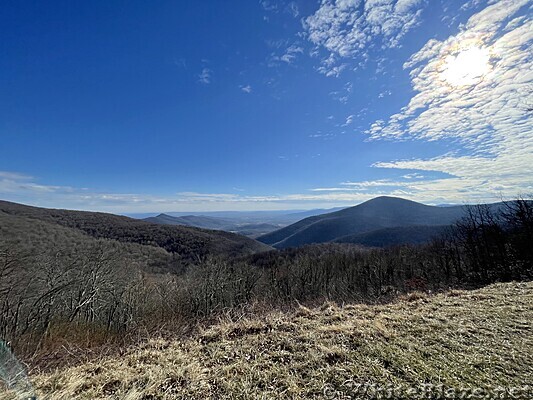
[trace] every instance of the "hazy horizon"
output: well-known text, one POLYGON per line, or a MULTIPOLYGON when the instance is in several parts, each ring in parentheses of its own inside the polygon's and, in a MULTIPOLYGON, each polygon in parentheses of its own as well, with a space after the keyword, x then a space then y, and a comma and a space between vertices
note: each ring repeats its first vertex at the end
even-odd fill
MULTIPOLYGON (((43 206, 38 204, 33 204, 30 202, 25 202, 18 203, 29 206, 56 209, 62 209, 74 211, 105 212, 113 213, 119 215, 128 216, 136 218, 143 218, 149 216, 155 216, 161 214, 173 215, 172 214, 183 216, 188 215, 212 215, 228 213, 255 214, 266 213, 264 214, 280 215, 294 213, 302 213, 319 210, 326 212, 357 206, 367 201, 375 199, 379 197, 389 197, 413 201, 419 203, 432 206, 439 206, 443 207, 454 206, 462 206, 483 203, 470 203, 466 202, 458 203, 435 203, 418 201, 415 199, 408 199, 397 196, 376 196, 367 200, 346 204, 335 205, 327 204, 323 207, 297 208, 282 208, 260 209, 247 209, 240 207, 237 202, 234 209, 205 209, 191 210, 181 209, 145 211, 135 212, 119 211, 110 211, 88 208, 50 207, 43 206)), ((495 203, 508 200, 501 197, 494 201, 488 202, 485 204, 495 203)), ((1 198, 0 201, 12 201, 1 198)), ((284 204, 274 204, 281 207, 284 204)))

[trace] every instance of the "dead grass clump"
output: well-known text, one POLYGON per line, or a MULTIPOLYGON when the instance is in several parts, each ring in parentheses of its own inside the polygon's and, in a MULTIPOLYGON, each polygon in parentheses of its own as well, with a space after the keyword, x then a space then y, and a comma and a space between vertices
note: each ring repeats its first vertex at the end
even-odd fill
POLYGON ((422 300, 427 300, 428 295, 425 293, 417 291, 415 291, 400 297, 400 300, 410 302, 414 302, 422 300))

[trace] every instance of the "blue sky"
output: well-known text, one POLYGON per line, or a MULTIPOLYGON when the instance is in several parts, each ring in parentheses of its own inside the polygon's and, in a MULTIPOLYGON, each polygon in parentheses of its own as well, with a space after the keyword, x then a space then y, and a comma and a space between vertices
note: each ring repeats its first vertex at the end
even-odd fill
POLYGON ((494 201, 504 196, 533 192, 533 124, 531 116, 532 58, 532 6, 529 0, 366 0, 116 1, 6 1, 0 16, 0 198, 42 206, 121 212, 281 209, 328 207, 356 204, 378 195, 394 195, 430 203, 494 201))

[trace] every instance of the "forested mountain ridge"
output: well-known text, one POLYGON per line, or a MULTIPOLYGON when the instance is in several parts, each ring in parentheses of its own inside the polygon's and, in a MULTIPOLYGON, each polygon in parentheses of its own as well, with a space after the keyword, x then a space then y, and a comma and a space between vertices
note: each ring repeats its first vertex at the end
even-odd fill
POLYGON ((95 238, 110 239, 122 242, 159 247, 170 253, 177 254, 185 258, 195 258, 207 255, 215 255, 230 256, 252 254, 256 252, 269 250, 270 247, 254 240, 236 234, 220 231, 214 231, 191 227, 159 225, 122 216, 98 212, 76 211, 56 209, 50 209, 28 206, 0 200, 0 211, 8 215, 27 218, 54 224, 69 228, 75 229, 95 238))
MULTIPOLYGON (((335 241, 365 244, 365 240, 358 241, 359 235, 375 232, 374 238, 383 245, 423 242, 424 236, 428 240, 436 231, 427 227, 451 225, 464 216, 467 206, 457 206, 443 207, 431 206, 399 198, 381 196, 353 207, 330 213, 310 217, 271 233, 261 236, 258 240, 278 248, 284 248, 301 246, 306 244, 330 242, 335 241), (387 231, 388 228, 405 228, 403 232, 399 229, 392 232, 387 231), (417 233, 414 242, 410 237, 410 233, 417 233), (422 229, 416 232, 416 225, 422 229), (391 237, 392 241, 386 241, 387 237, 391 237), (380 233, 381 230, 382 238, 378 237, 380 233)), ((490 206, 498 207, 498 203, 490 206)))

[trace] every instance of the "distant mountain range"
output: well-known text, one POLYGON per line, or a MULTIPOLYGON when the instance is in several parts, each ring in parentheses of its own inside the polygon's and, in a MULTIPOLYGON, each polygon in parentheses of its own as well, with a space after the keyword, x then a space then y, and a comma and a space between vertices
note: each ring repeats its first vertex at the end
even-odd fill
POLYGON ((343 208, 335 208, 331 209, 318 209, 303 211, 250 211, 240 212, 236 211, 200 213, 194 215, 183 213, 164 213, 142 219, 147 222, 164 225, 176 225, 196 227, 207 229, 220 230, 236 233, 253 238, 260 236, 279 229, 307 217, 340 210, 343 208))
POLYGON ((310 217, 273 232, 257 237, 259 241, 279 249, 302 246, 307 244, 331 242, 354 243, 369 246, 385 246, 408 243, 413 244, 427 242, 433 237, 441 233, 449 226, 457 221, 464 215, 466 206, 449 206, 445 207, 431 206, 399 198, 382 196, 368 201, 359 205, 334 212, 310 217))
MULTIPOLYGON (((280 210, 258 211, 209 211, 187 212, 164 212, 164 214, 174 217, 191 216, 189 215, 219 218, 234 221, 238 223, 282 223, 289 224, 310 216, 317 215, 340 210, 347 207, 335 207, 337 208, 325 209, 299 210, 280 210)), ((138 219, 145 219, 151 217, 156 217, 159 213, 132 213, 124 215, 138 219)))
POLYGON ((232 219, 228 219, 198 215, 173 216, 166 214, 159 214, 158 216, 145 218, 144 221, 156 224, 165 225, 173 225, 195 227, 214 230, 221 230, 235 233, 253 238, 276 230, 284 226, 270 223, 239 223, 238 220, 232 219))
POLYGON ((187 215, 178 217, 165 214, 156 215, 158 216, 145 218, 144 221, 157 224, 166 225, 176 225, 189 226, 210 229, 226 230, 225 228, 233 224, 234 222, 220 218, 210 217, 199 215, 187 215))

